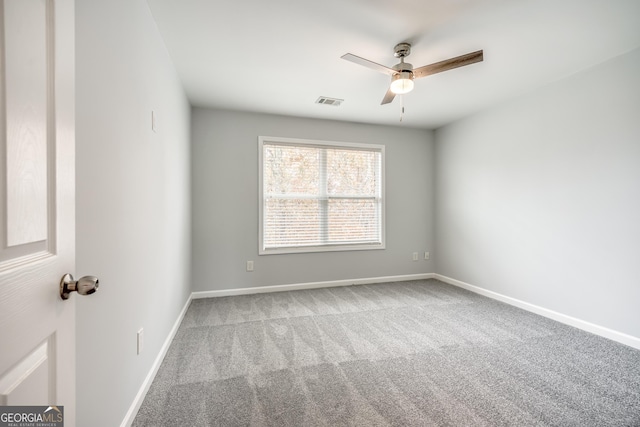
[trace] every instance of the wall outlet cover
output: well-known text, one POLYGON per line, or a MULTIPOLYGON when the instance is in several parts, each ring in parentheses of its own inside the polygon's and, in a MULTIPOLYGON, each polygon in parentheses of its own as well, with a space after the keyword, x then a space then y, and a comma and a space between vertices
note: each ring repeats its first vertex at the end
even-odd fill
POLYGON ((144 345, 144 329, 142 328, 138 330, 137 335, 137 354, 139 355, 142 353, 144 345))
POLYGON ((153 132, 157 132, 157 116, 156 112, 152 110, 151 113, 151 127, 153 132))

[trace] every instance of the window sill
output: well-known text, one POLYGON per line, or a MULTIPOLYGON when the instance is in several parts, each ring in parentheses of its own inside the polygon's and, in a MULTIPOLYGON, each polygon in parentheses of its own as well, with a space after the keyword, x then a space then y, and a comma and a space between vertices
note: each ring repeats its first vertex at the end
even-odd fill
POLYGON ((260 249, 259 256, 268 255, 292 254, 307 253, 338 252, 349 251, 381 250, 385 249, 385 244, 374 244, 360 245, 348 244, 346 245, 336 245, 314 246, 306 246, 282 248, 260 249))

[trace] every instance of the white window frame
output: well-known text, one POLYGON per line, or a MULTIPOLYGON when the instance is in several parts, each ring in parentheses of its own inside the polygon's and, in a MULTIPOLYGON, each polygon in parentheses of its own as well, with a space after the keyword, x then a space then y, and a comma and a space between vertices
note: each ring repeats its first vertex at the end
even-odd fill
POLYGON ((386 202, 385 193, 385 145, 330 141, 278 137, 258 136, 259 165, 259 255, 302 253, 346 251, 375 250, 385 249, 386 242, 385 225, 385 206, 386 202), (299 246, 272 248, 265 248, 264 241, 264 208, 265 204, 263 174, 263 156, 265 143, 272 143, 288 145, 304 145, 320 147, 349 148, 359 148, 365 150, 377 151, 381 153, 380 188, 381 192, 380 199, 380 243, 340 244, 331 244, 311 246, 299 246))

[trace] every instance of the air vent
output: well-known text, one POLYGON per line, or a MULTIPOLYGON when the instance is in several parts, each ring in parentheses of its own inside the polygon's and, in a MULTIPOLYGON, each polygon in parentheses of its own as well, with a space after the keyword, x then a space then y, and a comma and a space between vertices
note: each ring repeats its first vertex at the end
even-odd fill
POLYGON ((320 96, 316 101, 317 104, 321 104, 334 106, 338 106, 344 101, 343 99, 339 99, 326 97, 320 96))

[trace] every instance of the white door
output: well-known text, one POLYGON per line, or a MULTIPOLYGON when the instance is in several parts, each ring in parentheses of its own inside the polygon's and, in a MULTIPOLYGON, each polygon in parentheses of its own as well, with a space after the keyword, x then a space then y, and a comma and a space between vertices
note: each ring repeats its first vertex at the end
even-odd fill
POLYGON ((0 405, 64 405, 65 427, 75 426, 75 300, 79 296, 74 294, 64 302, 59 295, 59 279, 66 273, 73 273, 75 262, 74 244, 75 240, 74 95, 74 0, 0 0, 0 405))

